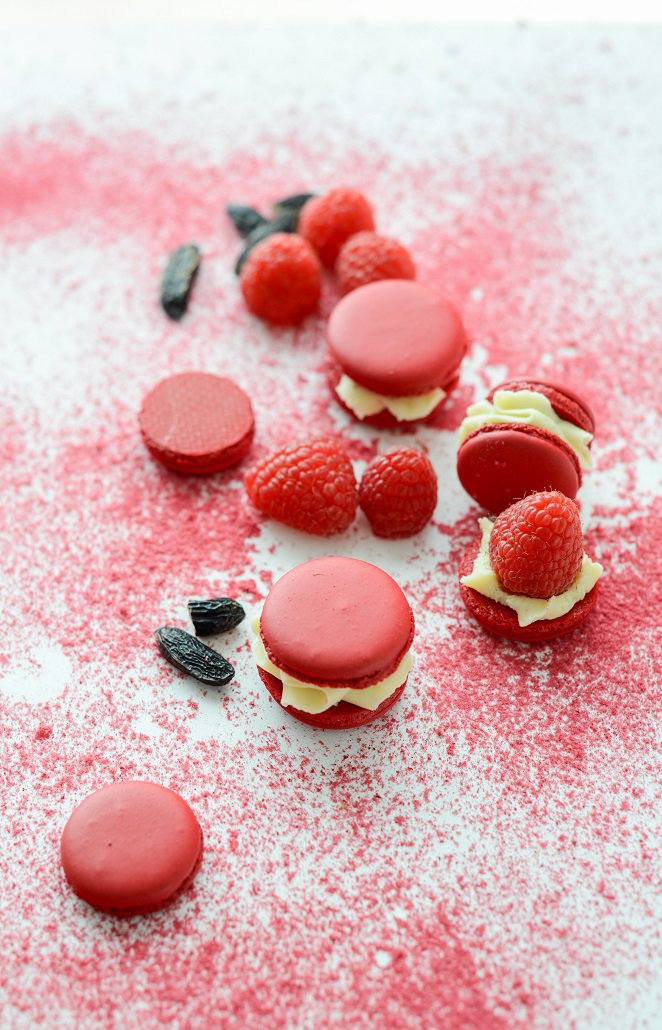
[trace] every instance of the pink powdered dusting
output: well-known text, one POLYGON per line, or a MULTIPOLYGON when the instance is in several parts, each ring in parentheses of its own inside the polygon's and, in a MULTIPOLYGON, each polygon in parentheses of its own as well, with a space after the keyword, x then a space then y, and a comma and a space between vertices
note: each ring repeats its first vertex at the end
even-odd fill
MULTIPOLYGON (((3 132, 0 174, 0 271, 9 287, 3 340, 10 374, 1 401, 4 630, 0 647, 1 759, 6 848, 1 856, 3 949, 0 998, 9 1025, 110 1026, 158 1026, 410 1028, 601 1024, 613 1012, 653 1012, 657 922, 654 722, 659 710, 660 527, 654 482, 661 357, 651 238, 644 231, 624 266, 612 232, 580 187, 599 172, 588 145, 547 125, 537 145, 471 150, 474 128, 443 158, 343 131, 342 113, 326 108, 326 135, 305 137, 305 101, 284 126, 207 159, 185 141, 132 130, 93 133, 71 118, 3 132), (222 210, 229 200, 267 206, 277 196, 344 183, 358 185, 374 203, 380 228, 399 234, 415 257, 420 281, 444 291, 462 312, 472 345, 456 393, 431 428, 388 436, 352 422, 331 399, 324 377, 324 320, 339 294, 329 278, 320 313, 295 332, 269 329, 247 314, 231 269, 240 243, 222 210), (596 416, 596 466, 579 493, 588 551, 607 567, 600 603, 584 629, 549 645, 525 647, 487 636, 467 617, 456 588, 456 568, 480 514, 455 481, 454 434, 467 404, 513 373, 563 381, 587 397, 596 416), (249 623, 274 579, 296 561, 335 551, 382 563, 402 584, 417 618, 416 663, 403 699, 388 718, 353 734, 325 735, 297 724, 270 702, 251 663, 249 623), (374 539, 363 517, 341 538, 321 542, 274 525, 250 508, 240 479, 249 462, 304 434, 340 433, 358 468, 389 443, 418 439, 440 473, 440 501, 433 525, 413 540, 392 544, 374 539), (68 889, 57 859, 60 832, 75 804, 98 786, 123 778, 153 779, 182 793, 203 825, 206 852, 195 885, 172 909, 123 921, 95 914, 68 889), (136 416, 144 393, 163 375, 194 368, 230 374, 252 395, 257 425, 255 444, 243 466, 205 479, 173 475, 151 461, 140 439, 136 416), (160 659, 151 634, 160 624, 184 625, 188 597, 236 596, 250 619, 215 643, 237 667, 237 678, 219 693, 199 687, 160 659), (158 281, 168 249, 194 239, 205 255, 188 315, 180 325, 169 323, 158 306, 158 281)), ((570 109, 590 94, 590 80, 579 80, 563 101, 570 109)))

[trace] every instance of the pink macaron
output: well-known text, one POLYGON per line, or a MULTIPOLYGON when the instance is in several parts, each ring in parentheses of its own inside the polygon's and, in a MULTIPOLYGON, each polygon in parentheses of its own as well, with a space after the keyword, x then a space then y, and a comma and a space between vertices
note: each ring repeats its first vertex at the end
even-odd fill
POLYGON ((337 400, 357 419, 381 427, 407 426, 432 418, 457 383, 460 365, 467 348, 466 336, 459 314, 451 303, 438 293, 416 281, 392 279, 370 283, 347 294, 335 307, 328 322, 327 335, 331 363, 330 382, 337 400), (367 392, 368 410, 355 402, 356 388, 367 392))
POLYGON ((574 500, 582 481, 582 465, 579 454, 562 434, 561 422, 580 431, 588 449, 595 428, 593 416, 586 403, 568 388, 532 379, 523 378, 509 381, 494 388, 486 399, 491 404, 499 391, 514 393, 528 391, 540 395, 549 403, 556 419, 547 420, 547 428, 532 424, 526 420, 504 417, 503 421, 488 422, 463 437, 457 453, 457 474, 464 488, 483 508, 493 513, 498 513, 527 494, 548 490, 558 490, 574 500), (553 428, 554 424, 561 426, 558 432, 553 428))
POLYGON ((256 648, 259 674, 272 697, 298 720, 320 728, 346 729, 368 723, 382 715, 395 704, 405 688, 410 661, 408 654, 414 635, 414 617, 404 593, 392 577, 375 565, 354 558, 331 556, 309 561, 295 567, 276 582, 266 599, 259 624, 260 659, 256 648), (283 706, 284 677, 293 677, 297 683, 327 691, 331 704, 323 711, 306 711, 293 703, 283 706), (371 707, 362 706, 361 692, 384 682, 389 676, 395 679, 389 694, 370 701, 371 707), (343 699, 347 691, 352 691, 353 702, 343 699))

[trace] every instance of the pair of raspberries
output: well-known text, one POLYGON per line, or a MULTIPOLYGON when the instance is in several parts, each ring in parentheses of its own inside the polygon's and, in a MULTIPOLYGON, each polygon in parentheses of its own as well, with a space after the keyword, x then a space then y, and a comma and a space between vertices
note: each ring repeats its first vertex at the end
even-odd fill
POLYGON ((344 532, 353 521, 359 504, 376 535, 390 538, 410 536, 420 531, 432 517, 437 499, 437 478, 430 460, 418 450, 401 448, 376 458, 363 475, 358 487, 349 455, 338 442, 329 438, 318 438, 283 448, 267 458, 246 475, 245 483, 251 501, 262 512, 296 529, 324 536, 344 532))

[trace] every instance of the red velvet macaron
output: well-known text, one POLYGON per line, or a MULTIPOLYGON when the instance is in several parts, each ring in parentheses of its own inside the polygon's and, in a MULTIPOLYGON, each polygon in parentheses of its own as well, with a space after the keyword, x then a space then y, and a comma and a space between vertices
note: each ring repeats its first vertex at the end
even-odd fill
POLYGON ((202 832, 196 817, 184 799, 174 792, 155 783, 139 781, 121 781, 96 791, 81 802, 69 818, 61 837, 61 859, 66 877, 76 894, 100 911, 120 915, 144 914, 167 906, 189 886, 200 864, 202 852, 202 832))
POLYGON ((466 335, 458 312, 443 296, 415 281, 393 279, 370 283, 347 294, 335 307, 328 322, 327 335, 331 361, 330 382, 339 403, 355 417, 370 424, 387 427, 405 426, 431 418, 457 383, 460 365, 467 346, 466 335), (400 419, 386 408, 375 413, 361 416, 338 395, 337 388, 343 375, 364 389, 386 398, 415 398, 440 388, 444 393, 432 410, 419 419, 400 419))
MULTIPOLYGON (((496 514, 521 498, 533 492, 557 490, 574 499, 582 482, 582 469, 578 455, 568 441, 549 429, 523 422, 505 421, 499 424, 486 424, 471 432, 460 444, 457 456, 457 472, 464 489, 485 509, 496 514)), ((568 388, 532 379, 519 379, 509 381, 493 389, 486 400, 492 402, 497 391, 532 391, 546 397, 557 417, 592 435, 594 431, 594 419, 588 406, 568 388)))
POLYGON ((140 427, 144 442, 154 458, 171 470, 191 474, 211 474, 238 463, 250 448, 254 434, 254 418, 250 400, 242 388, 229 378, 201 372, 187 372, 174 375, 158 383, 145 397, 139 416, 140 427))
MULTIPOLYGON (((260 638, 268 659, 277 669, 306 684, 329 689, 360 691, 379 683, 397 671, 409 651, 414 635, 413 613, 400 587, 386 572, 374 565, 354 558, 332 556, 308 561, 292 569, 276 582, 266 599, 260 621, 260 638)), ((373 710, 341 699, 324 712, 312 713, 288 705, 285 710, 301 721, 316 727, 344 729, 371 722, 392 707, 401 695, 406 684, 406 678, 373 710)), ((258 671, 271 696, 281 705, 284 684, 274 673, 259 666, 258 671)))
MULTIPOLYGON (((484 595, 460 582, 460 591, 462 599, 469 612, 483 628, 498 636, 522 642, 541 642, 567 634, 583 623, 593 609, 599 591, 599 583, 595 584, 588 594, 568 612, 559 618, 546 620, 542 619, 525 626, 520 626, 516 611, 484 595)), ((460 579, 470 574, 479 551, 481 541, 479 537, 468 546, 460 563, 459 575, 460 579)))

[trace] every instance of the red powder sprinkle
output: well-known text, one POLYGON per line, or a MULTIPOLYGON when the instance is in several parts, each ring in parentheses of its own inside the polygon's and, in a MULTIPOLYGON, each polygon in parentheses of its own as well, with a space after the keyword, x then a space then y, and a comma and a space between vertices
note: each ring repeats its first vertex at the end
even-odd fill
MULTIPOLYGON (((213 159, 195 156, 191 137, 164 145, 151 135, 120 133, 100 115, 98 137, 69 122, 3 135, 0 180, 0 270, 11 301, 2 314, 7 378, 0 401, 2 481, 4 628, 0 658, 0 761, 7 846, 0 861, 3 968, 0 1001, 7 1023, 107 1026, 121 1009, 127 1024, 246 1027, 505 1027, 646 1022, 658 958, 655 865, 659 837, 654 726, 660 700, 656 642, 662 544, 655 495, 659 312, 653 294, 654 249, 644 219, 634 243, 614 203, 607 226, 592 199, 619 185, 606 177, 603 145, 584 131, 560 140, 558 126, 584 103, 598 103, 593 80, 581 77, 544 120, 532 98, 520 133, 505 137, 499 109, 478 104, 469 63, 447 81, 463 83, 469 139, 458 121, 462 104, 448 102, 455 145, 442 148, 420 113, 425 91, 382 144, 347 131, 343 117, 297 118, 320 136, 267 134, 213 159), (141 400, 153 381, 191 368, 230 375, 250 394, 256 417, 254 461, 304 435, 335 435, 345 444, 359 474, 376 453, 414 440, 429 454, 440 479, 434 522, 412 541, 379 542, 361 516, 333 547, 383 566, 401 582, 416 614, 415 667, 394 714, 356 733, 329 736, 301 726, 270 702, 251 661, 250 624, 271 584, 288 566, 328 551, 328 541, 312 540, 262 517, 247 502, 238 468, 202 480, 170 472, 150 461, 136 423, 141 400), (222 213, 228 200, 267 206, 279 196, 358 179, 373 201, 380 229, 408 239, 420 281, 443 291, 461 309, 471 342, 458 387, 432 426, 387 437, 347 419, 325 386, 324 320, 339 294, 326 281, 320 311, 295 331, 270 329, 247 316, 232 269, 240 244, 222 213), (454 478, 455 431, 469 402, 509 375, 525 372, 585 390, 596 417, 595 466, 579 496, 588 552, 606 566, 599 604, 583 628, 564 640, 529 648, 492 638, 467 618, 456 587, 457 564, 480 515, 454 478), (66 886, 57 855, 61 831, 73 807, 97 786, 126 778, 154 779, 184 796, 202 824, 206 851, 194 886, 171 910, 122 922, 90 911, 66 886), (211 641, 237 668, 236 680, 218 692, 193 683, 161 660, 151 634, 161 624, 187 626, 187 599, 233 595, 248 609, 244 624, 211 641), (158 307, 158 282, 165 253, 193 238, 204 252, 195 297, 181 325, 169 324, 158 307)), ((614 55, 590 43, 592 67, 638 76, 619 34, 614 55)), ((610 109, 607 122, 617 134, 624 113, 610 109)))

